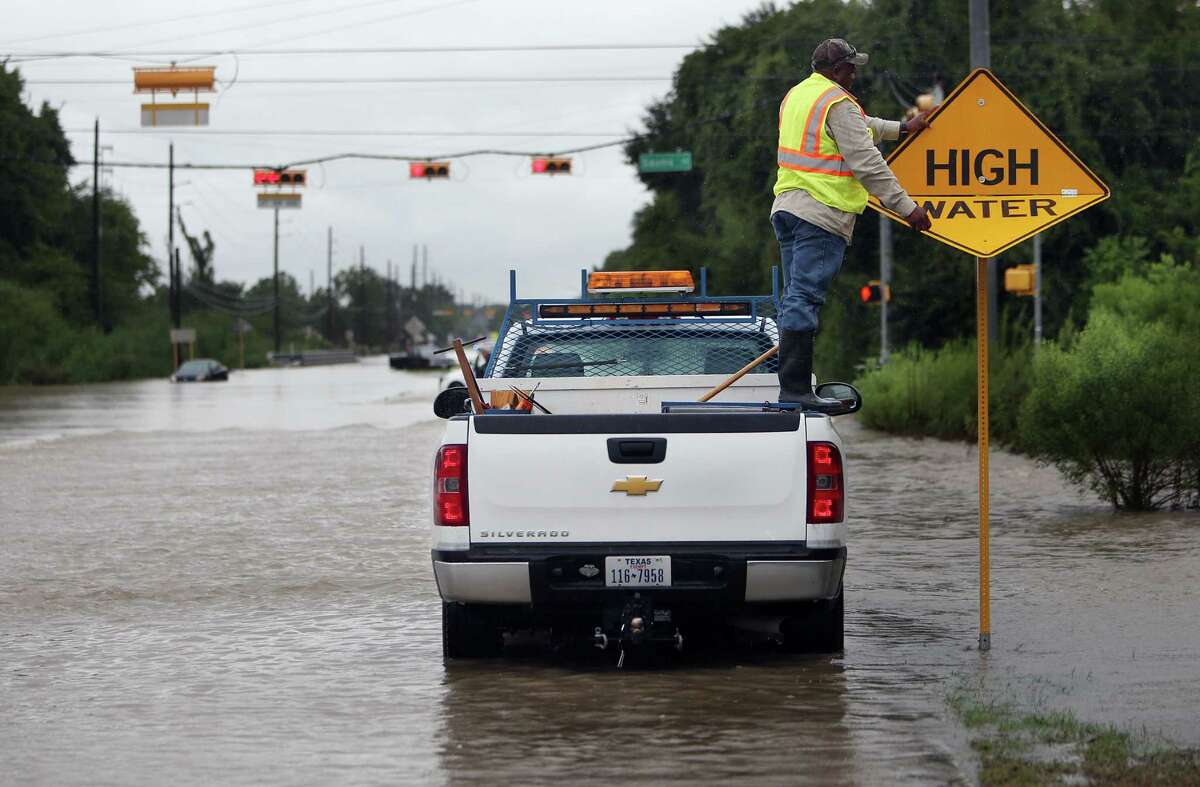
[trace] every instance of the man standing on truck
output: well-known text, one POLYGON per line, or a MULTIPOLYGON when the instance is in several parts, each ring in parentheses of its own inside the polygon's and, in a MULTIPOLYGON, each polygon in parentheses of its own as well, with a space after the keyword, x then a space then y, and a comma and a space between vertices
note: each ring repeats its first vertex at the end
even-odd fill
POLYGON ((928 126, 923 113, 903 123, 866 116, 850 92, 858 66, 866 64, 869 56, 836 37, 819 43, 812 56, 813 74, 792 88, 784 98, 779 111, 778 172, 770 218, 780 245, 785 284, 778 320, 780 331, 779 373, 781 402, 799 402, 808 409, 836 411, 838 401, 817 397, 811 387, 814 339, 820 310, 832 280, 840 268, 858 214, 864 211, 870 193, 920 232, 932 226, 926 212, 909 197, 887 165, 876 145, 879 141, 901 139, 928 126))

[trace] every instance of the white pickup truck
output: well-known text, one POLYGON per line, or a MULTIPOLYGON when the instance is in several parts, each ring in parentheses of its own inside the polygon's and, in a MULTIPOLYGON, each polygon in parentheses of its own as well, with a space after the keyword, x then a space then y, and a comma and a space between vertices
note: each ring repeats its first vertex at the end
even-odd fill
MULTIPOLYGON (((497 655, 506 632, 542 628, 563 639, 587 638, 603 649, 651 645, 682 647, 689 637, 710 634, 725 623, 766 636, 790 650, 840 651, 843 643, 842 576, 846 558, 845 488, 841 440, 829 416, 777 405, 778 388, 773 359, 754 369, 707 404, 696 403, 700 396, 776 344, 775 296, 736 298, 692 294, 691 276, 656 274, 590 274, 578 300, 524 300, 513 297, 487 370, 478 382, 485 400, 517 387, 533 394, 541 408, 460 413, 448 418, 434 468, 433 570, 443 603, 443 646, 446 659, 497 655)), ((861 405, 857 392, 842 383, 821 392, 845 400, 849 412, 861 405)))

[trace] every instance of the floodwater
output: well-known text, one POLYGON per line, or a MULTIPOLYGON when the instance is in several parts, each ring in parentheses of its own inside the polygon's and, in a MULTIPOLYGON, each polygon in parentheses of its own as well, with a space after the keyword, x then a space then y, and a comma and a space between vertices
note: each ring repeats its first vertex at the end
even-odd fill
POLYGON ((442 666, 438 603, 428 556, 428 474, 441 424, 429 416, 437 375, 391 372, 381 358, 353 366, 241 372, 225 384, 173 386, 163 381, 62 388, 0 390, 0 782, 60 784, 430 784, 543 782, 892 784, 971 783, 975 769, 962 732, 945 705, 955 685, 978 682, 1033 708, 1070 707, 1087 720, 1113 722, 1183 743, 1199 743, 1200 516, 1176 513, 1121 517, 1065 486, 1056 473, 1000 451, 993 454, 993 651, 977 652, 976 454, 966 445, 892 438, 843 421, 853 502, 844 657, 785 657, 750 649, 683 657, 657 668, 618 672, 605 662, 530 650, 492 661, 442 666))

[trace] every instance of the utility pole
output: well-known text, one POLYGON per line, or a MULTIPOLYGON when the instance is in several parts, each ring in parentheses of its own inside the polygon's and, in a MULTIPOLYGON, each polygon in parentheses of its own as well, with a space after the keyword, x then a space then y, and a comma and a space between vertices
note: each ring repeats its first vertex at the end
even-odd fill
POLYGON ((367 290, 365 270, 365 247, 360 244, 360 253, 359 257, 360 271, 360 327, 362 334, 359 342, 365 346, 367 341, 368 320, 367 307, 367 290))
MULTIPOLYGON (((969 0, 969 27, 970 63, 971 68, 990 68, 990 25, 989 0, 969 0)), ((999 320, 998 315, 999 267, 996 258, 987 259, 988 309, 988 343, 994 346, 997 341, 999 320)))
POLYGON ((427 245, 422 244, 422 287, 428 286, 429 282, 428 267, 428 250, 427 245))
POLYGON ((279 263, 279 207, 274 207, 274 241, 273 248, 274 270, 274 279, 273 283, 274 291, 273 320, 274 346, 274 353, 279 354, 281 346, 280 321, 279 263))
POLYGON ((92 294, 95 318, 97 323, 103 330, 104 320, 103 315, 102 292, 100 273, 101 257, 100 234, 100 198, 99 165, 100 152, 99 141, 99 121, 97 117, 94 127, 93 182, 92 231, 92 294))
POLYGON ((329 330, 329 337, 330 341, 335 341, 334 334, 335 328, 333 299, 332 276, 333 238, 333 231, 331 225, 327 229, 327 318, 329 330))
POLYGON ((173 252, 173 263, 175 283, 174 294, 175 299, 174 308, 174 327, 177 329, 181 327, 182 299, 181 291, 182 285, 182 278, 180 252, 177 247, 173 252))
POLYGON ((174 249, 174 232, 175 212, 173 196, 174 192, 174 170, 173 141, 169 145, 168 178, 168 216, 167 259, 170 272, 171 288, 169 294, 170 306, 176 329, 179 327, 178 300, 178 291, 180 284, 176 271, 176 257, 174 249))
POLYGON ((384 349, 386 350, 390 347, 394 331, 394 299, 393 276, 393 267, 391 259, 387 260, 387 278, 385 282, 385 324, 384 349))
POLYGON ((880 251, 880 287, 882 296, 880 314, 880 341, 879 364, 884 365, 889 361, 890 353, 888 323, 888 318, 890 283, 893 255, 893 244, 892 221, 879 213, 880 251))
POLYGON ((1035 285, 1034 302, 1034 341, 1035 347, 1039 347, 1042 341, 1043 328, 1042 323, 1042 237, 1040 233, 1033 238, 1034 252, 1035 285))

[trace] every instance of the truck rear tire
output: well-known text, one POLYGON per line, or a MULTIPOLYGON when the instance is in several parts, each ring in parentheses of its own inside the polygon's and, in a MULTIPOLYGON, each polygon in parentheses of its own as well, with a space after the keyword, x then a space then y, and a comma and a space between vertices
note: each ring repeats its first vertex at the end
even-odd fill
POLYGON ((501 632, 488 609, 484 607, 453 603, 442 603, 442 642, 444 659, 477 658, 493 657, 500 654, 502 647, 501 632))
POLYGON ((787 653, 819 653, 826 654, 839 653, 844 650, 844 587, 840 584, 836 598, 814 602, 798 607, 785 623, 783 647, 787 653))

